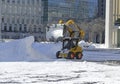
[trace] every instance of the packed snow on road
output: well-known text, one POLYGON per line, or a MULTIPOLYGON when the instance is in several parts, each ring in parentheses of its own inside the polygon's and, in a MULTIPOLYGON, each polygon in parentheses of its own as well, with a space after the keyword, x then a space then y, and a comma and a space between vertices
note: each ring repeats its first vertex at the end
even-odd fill
POLYGON ((83 58, 80 60, 57 59, 55 55, 57 51, 61 49, 62 42, 55 43, 53 42, 34 42, 34 38, 35 37, 31 36, 26 38, 12 41, 8 42, 0 43, 0 84, 119 84, 120 82, 120 78, 119 80, 120 74, 120 61, 119 63, 120 57, 120 50, 118 49, 106 49, 104 48, 104 44, 100 45, 91 43, 87 43, 83 41, 79 42, 79 46, 83 47, 83 58))

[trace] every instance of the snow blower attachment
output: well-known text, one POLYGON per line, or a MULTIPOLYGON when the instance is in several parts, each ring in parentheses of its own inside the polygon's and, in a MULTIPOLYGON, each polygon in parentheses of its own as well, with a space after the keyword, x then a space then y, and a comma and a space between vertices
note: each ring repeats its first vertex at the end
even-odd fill
POLYGON ((64 27, 63 32, 63 38, 62 49, 56 53, 56 57, 59 58, 63 58, 72 59, 76 58, 77 59, 81 59, 83 55, 82 51, 83 53, 83 51, 81 47, 77 45, 79 44, 78 43, 82 38, 83 40, 84 35, 84 31, 83 30, 79 28, 79 26, 75 24, 73 20, 71 20, 67 21, 63 26, 64 26, 63 29, 64 27))

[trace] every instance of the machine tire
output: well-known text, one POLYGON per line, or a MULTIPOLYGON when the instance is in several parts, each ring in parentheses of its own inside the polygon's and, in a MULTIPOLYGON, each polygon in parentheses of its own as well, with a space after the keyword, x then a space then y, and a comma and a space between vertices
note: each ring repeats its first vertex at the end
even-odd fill
POLYGON ((56 58, 61 58, 63 57, 59 57, 60 53, 60 52, 59 50, 56 54, 56 58))
POLYGON ((81 52, 77 52, 76 55, 76 59, 81 59, 83 55, 81 52))
POLYGON ((75 56, 73 52, 69 52, 68 55, 68 59, 74 59, 75 56))

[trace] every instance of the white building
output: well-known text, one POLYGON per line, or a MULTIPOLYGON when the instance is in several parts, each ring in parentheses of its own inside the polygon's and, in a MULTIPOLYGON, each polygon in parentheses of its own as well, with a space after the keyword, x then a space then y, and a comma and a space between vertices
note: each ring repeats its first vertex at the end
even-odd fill
POLYGON ((106 48, 120 47, 120 26, 116 25, 115 26, 115 22, 119 19, 120 19, 120 0, 106 0, 106 19, 105 34, 105 42, 106 48))
POLYGON ((6 39, 15 39, 24 37, 28 36, 33 35, 35 36, 36 40, 44 39, 45 38, 44 31, 45 33, 45 29, 43 29, 42 21, 43 11, 42 7, 41 0, 0 0, 0 23, 1 33, 1 37, 6 39))

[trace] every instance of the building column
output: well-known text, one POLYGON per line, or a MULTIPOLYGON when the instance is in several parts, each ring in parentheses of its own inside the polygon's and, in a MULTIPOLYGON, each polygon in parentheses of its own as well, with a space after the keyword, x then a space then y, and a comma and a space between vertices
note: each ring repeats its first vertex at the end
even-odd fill
POLYGON ((1 9, 2 11, 1 6, 1 1, 3 0, 0 0, 0 41, 2 37, 1 31, 2 27, 1 20, 1 9))
POLYGON ((105 44, 106 48, 112 48, 112 36, 113 22, 113 0, 106 0, 106 12, 105 25, 105 44))

